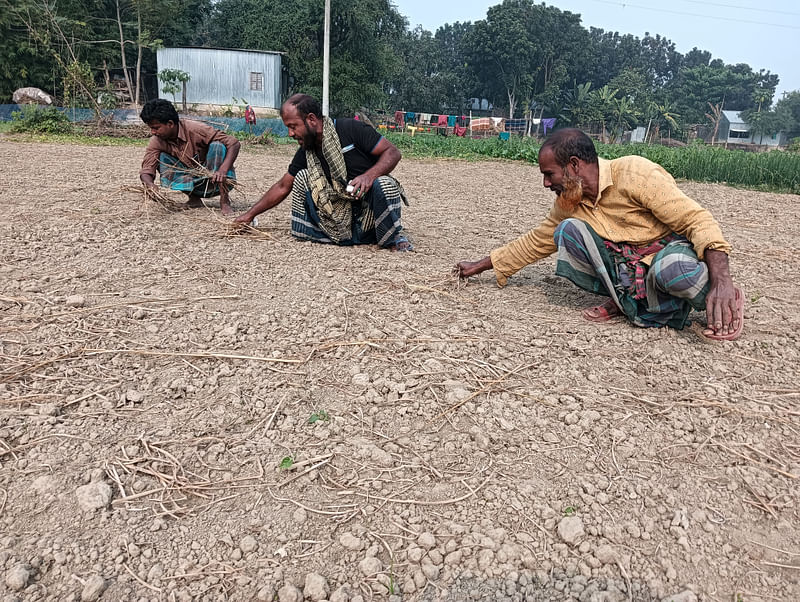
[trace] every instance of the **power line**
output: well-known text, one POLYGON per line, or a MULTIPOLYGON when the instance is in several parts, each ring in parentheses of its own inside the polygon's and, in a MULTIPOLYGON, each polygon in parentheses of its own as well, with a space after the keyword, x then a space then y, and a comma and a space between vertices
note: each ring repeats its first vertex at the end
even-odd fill
MULTIPOLYGON (((701 0, 701 4, 704 5, 751 11, 762 13, 770 13, 794 16, 800 16, 800 13, 796 12, 772 9, 748 7, 730 4, 701 0)), ((697 4, 696 0, 678 0, 690 4, 697 4)))
POLYGON ((784 24, 762 22, 723 16, 702 14, 650 7, 631 3, 626 1, 604 0, 590 0, 594 2, 619 6, 623 8, 635 8, 657 12, 673 14, 681 16, 686 16, 703 18, 724 21, 742 23, 750 25, 759 25, 792 29, 800 29, 800 26, 784 24))

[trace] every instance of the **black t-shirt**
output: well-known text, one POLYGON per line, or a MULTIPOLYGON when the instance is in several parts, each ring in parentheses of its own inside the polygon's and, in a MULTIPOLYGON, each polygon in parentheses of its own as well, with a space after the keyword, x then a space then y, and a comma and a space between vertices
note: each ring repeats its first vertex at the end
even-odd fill
MULTIPOLYGON (((335 128, 340 140, 346 167, 348 181, 370 169, 379 159, 371 153, 383 137, 372 127, 358 120, 346 118, 335 120, 335 128)), ((300 147, 289 165, 288 173, 294 177, 301 170, 307 168, 306 151, 300 147)), ((326 176, 330 182, 330 172, 328 164, 322 156, 320 151, 316 152, 326 176)))

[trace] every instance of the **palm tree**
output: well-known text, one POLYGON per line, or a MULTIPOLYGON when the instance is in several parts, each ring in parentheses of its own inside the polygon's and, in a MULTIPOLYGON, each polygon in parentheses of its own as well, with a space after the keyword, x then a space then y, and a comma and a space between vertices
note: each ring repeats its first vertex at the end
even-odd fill
POLYGON ((591 81, 583 84, 578 84, 564 95, 564 106, 561 110, 559 118, 576 127, 580 127, 586 125, 590 120, 592 112, 592 95, 591 91, 592 85, 591 81))
POLYGON ((650 124, 654 125, 650 138, 651 142, 656 138, 662 126, 666 126, 678 130, 680 129, 677 119, 681 116, 677 113, 675 113, 669 102, 666 101, 660 104, 656 102, 651 102, 648 108, 648 112, 650 116, 648 127, 648 131, 650 131, 650 124))
POLYGON ((606 129, 606 120, 608 116, 613 114, 614 106, 614 102, 618 91, 615 89, 610 89, 608 85, 605 85, 591 94, 591 98, 593 113, 598 116, 601 122, 601 142, 607 142, 606 129))

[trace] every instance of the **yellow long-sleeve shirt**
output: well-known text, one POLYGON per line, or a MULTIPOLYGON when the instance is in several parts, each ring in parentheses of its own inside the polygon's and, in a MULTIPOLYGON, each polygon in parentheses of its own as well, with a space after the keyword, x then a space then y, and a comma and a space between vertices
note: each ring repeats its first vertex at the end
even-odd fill
MULTIPOLYGON (((564 210, 556 203, 540 225, 512 242, 491 252, 491 259, 499 286, 505 286, 507 278, 527 265, 549 256, 557 250, 553 237, 555 229, 561 221, 570 217, 580 219, 592 227, 600 237, 618 243, 627 243, 635 247, 645 246, 672 232, 685 236, 692 244, 698 257, 702 259, 707 248, 730 253, 731 247, 724 238, 718 224, 709 212, 679 190, 671 175, 660 166, 647 159, 637 156, 627 156, 613 160, 599 159, 599 176, 598 197, 593 200, 585 197, 572 214, 564 210)), ((648 264, 653 258, 648 257, 643 260, 648 264)))

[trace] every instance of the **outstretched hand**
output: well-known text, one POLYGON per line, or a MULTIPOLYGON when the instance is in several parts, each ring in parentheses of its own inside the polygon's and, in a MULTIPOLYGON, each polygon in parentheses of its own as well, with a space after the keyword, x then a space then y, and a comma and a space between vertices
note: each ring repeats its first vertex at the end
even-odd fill
POLYGON ((458 277, 466 279, 471 276, 475 275, 492 268, 491 258, 488 256, 478 261, 464 261, 457 263, 454 268, 454 272, 458 277))

